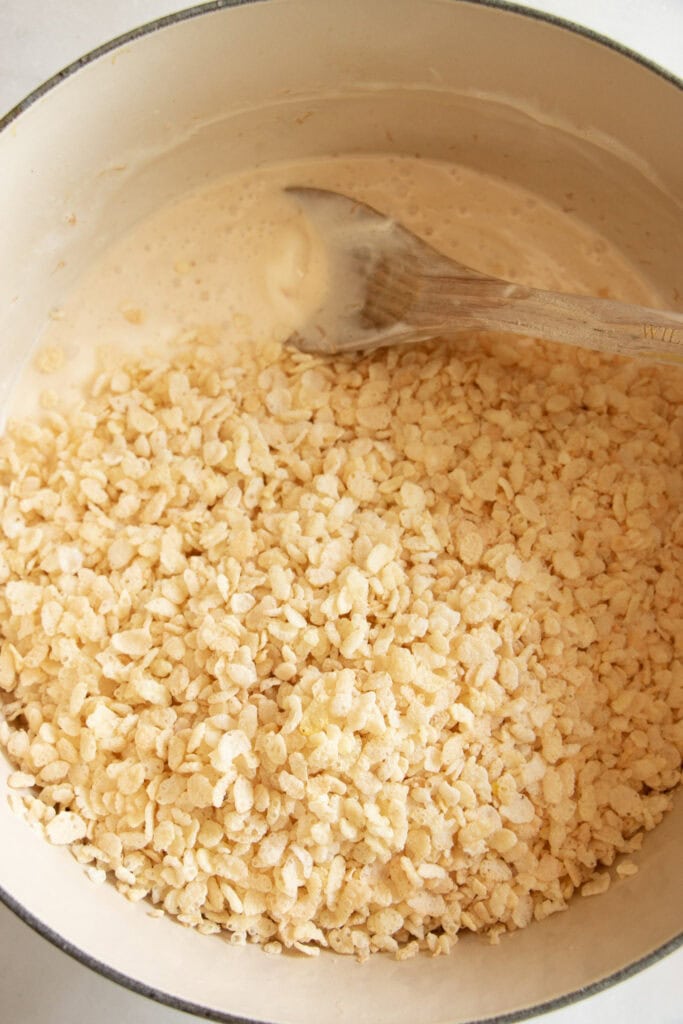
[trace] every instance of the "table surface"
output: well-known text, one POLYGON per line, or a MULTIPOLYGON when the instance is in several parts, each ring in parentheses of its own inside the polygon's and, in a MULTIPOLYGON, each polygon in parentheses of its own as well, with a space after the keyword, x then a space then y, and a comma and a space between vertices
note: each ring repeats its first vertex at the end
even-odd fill
MULTIPOLYGON (((102 978, 55 949, 0 905, 0 1003, 2 1020, 15 1024, 88 1024, 96 1018, 99 1024, 180 1024, 199 1019, 153 1003, 102 978)), ((41 0, 0 0, 0 115, 48 77, 95 46, 135 26, 191 4, 165 0, 62 0, 58 3, 41 0)), ((614 38, 683 78, 683 0, 575 0, 517 0, 518 4, 556 14, 614 38)), ((683 948, 629 980, 577 1004, 536 1018, 539 1024, 635 1024, 683 1024, 683 948)))

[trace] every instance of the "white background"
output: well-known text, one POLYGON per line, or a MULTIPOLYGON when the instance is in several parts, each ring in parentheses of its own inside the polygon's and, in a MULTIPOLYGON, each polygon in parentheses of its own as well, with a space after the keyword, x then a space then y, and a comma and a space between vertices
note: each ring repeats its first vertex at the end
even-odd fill
MULTIPOLYGON (((187 1024, 197 1018, 157 1005, 108 982, 53 948, 0 905, 0 1019, 7 1024, 162 1024, 187 1024)), ((169 0, 0 0, 0 115, 56 71, 104 41, 156 17, 190 5, 169 0)), ((636 50, 683 78, 683 0, 517 0, 518 4, 551 12, 589 27, 636 50)), ((683 1024, 683 948, 630 980, 577 1004, 536 1019, 541 1024, 683 1024)))

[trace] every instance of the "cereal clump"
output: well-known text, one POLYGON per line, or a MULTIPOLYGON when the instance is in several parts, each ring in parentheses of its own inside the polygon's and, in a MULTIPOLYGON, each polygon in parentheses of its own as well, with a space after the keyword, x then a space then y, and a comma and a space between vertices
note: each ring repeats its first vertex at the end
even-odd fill
POLYGON ((33 366, 38 372, 46 375, 54 373, 61 369, 64 364, 66 356, 64 351, 60 346, 52 345, 44 345, 37 353, 33 361, 33 366))
POLYGON ((324 946, 347 954, 447 952, 462 929, 497 936, 563 909, 576 889, 588 896, 605 891, 617 854, 633 852, 669 808, 681 771, 683 682, 683 494, 680 471, 683 384, 675 375, 537 343, 484 336, 329 362, 269 345, 241 347, 238 358, 202 334, 178 344, 166 358, 142 356, 98 375, 80 409, 47 410, 41 422, 13 423, 0 445, 0 679, 5 719, 0 734, 15 768, 10 798, 53 843, 67 844, 95 882, 111 878, 122 892, 207 933, 226 929, 236 941, 314 953, 324 946))

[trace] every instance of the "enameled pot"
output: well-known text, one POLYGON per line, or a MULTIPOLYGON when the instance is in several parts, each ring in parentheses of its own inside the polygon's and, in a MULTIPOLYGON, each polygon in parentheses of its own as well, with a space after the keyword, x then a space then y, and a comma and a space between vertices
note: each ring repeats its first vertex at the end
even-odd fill
MULTIPOLYGON (((0 123, 0 404, 5 397, 49 311, 92 258, 139 217, 178 195, 228 172, 276 160, 330 153, 392 151, 460 162, 505 177, 572 209, 642 265, 671 308, 680 308, 683 295, 683 86, 646 62, 576 28, 508 6, 459 0, 240 0, 212 3, 156 22, 100 49, 49 82, 0 123)), ((677 946, 683 929, 683 890, 680 883, 683 801, 645 841, 637 874, 596 899, 576 899, 569 910, 492 945, 464 938, 448 958, 419 957, 401 964, 380 955, 363 965, 339 956, 267 958, 258 948, 238 948, 151 916, 107 886, 93 887, 66 850, 51 847, 12 813, 0 793, 0 897, 35 928, 87 964, 140 992, 215 1019, 307 1024, 445 1024, 525 1017, 628 975, 677 946)), ((0 756, 0 792, 9 767, 0 756)))

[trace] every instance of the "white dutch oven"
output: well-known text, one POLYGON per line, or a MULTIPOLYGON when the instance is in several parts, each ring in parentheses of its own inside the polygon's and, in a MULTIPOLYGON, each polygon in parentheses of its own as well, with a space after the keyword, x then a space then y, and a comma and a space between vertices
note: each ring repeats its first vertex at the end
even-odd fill
MULTIPOLYGON (((567 205, 643 265, 671 307, 680 306, 683 289, 683 87, 648 65, 572 28, 504 6, 449 0, 264 0, 257 2, 215 3, 167 18, 102 48, 45 86, 0 124, 0 399, 7 393, 35 334, 68 285, 99 250, 137 218, 181 193, 227 172, 279 159, 338 152, 395 151, 462 162, 500 175, 567 205)), ((49 846, 10 813, 4 798, 0 800, 0 894, 8 905, 55 943, 105 974, 145 994, 217 1019, 313 1024, 451 1024, 495 1018, 518 1019, 627 975, 676 947, 683 927, 683 892, 680 881, 683 802, 645 842, 638 875, 594 899, 577 899, 570 910, 509 937, 494 948, 474 938, 461 941, 450 958, 418 958, 400 964, 379 955, 363 966, 339 956, 269 958, 256 948, 236 948, 150 916, 106 886, 94 888, 66 852, 49 846)), ((0 762, 0 791, 8 766, 0 762)))

